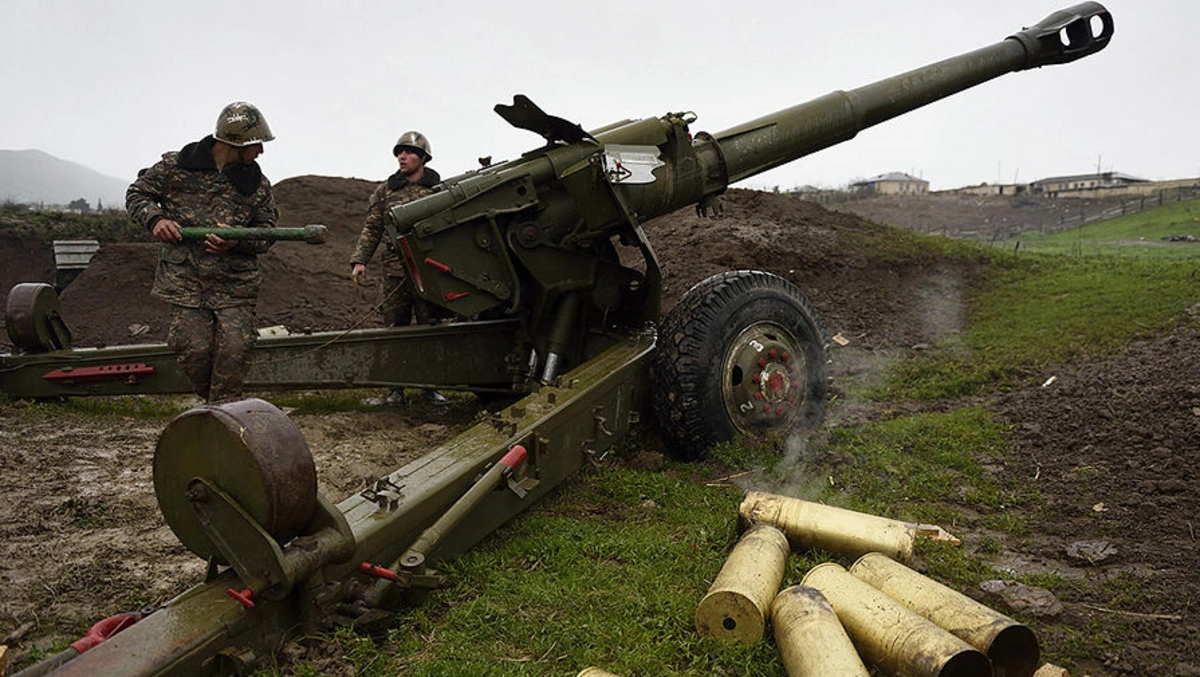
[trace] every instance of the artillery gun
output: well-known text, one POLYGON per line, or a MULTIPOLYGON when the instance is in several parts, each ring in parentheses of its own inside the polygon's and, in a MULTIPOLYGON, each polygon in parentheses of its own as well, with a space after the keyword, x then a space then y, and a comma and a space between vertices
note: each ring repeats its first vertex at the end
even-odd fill
MULTIPOLYGON (((690 130, 697 117, 688 111, 619 122, 591 131, 542 111, 522 95, 495 110, 513 125, 542 135, 546 144, 518 158, 448 179, 433 194, 393 209, 388 231, 420 295, 465 319, 442 325, 263 338, 254 350, 246 385, 250 390, 403 385, 525 395, 524 399, 335 506, 317 493, 312 457, 296 426, 273 405, 258 399, 192 409, 173 420, 161 435, 155 455, 155 491, 166 521, 185 545, 210 563, 206 580, 103 643, 64 663, 30 668, 62 675, 234 674, 251 666, 290 633, 373 614, 442 584, 431 563, 465 550, 621 439, 653 411, 678 454, 697 458, 716 440, 813 425, 822 417, 826 389, 824 336, 811 306, 799 290, 781 278, 758 271, 731 271, 698 283, 659 323, 661 273, 642 222, 689 205, 712 213, 728 185, 853 137, 861 130, 1009 72, 1072 61, 1104 49, 1113 34, 1112 17, 1102 5, 1090 1, 1055 13, 998 43, 849 91, 839 91, 714 134, 690 130)), ((55 297, 36 286, 9 298, 10 334, 23 353, 0 357, 0 389, 15 396, 188 392, 165 345, 72 350, 55 297)))

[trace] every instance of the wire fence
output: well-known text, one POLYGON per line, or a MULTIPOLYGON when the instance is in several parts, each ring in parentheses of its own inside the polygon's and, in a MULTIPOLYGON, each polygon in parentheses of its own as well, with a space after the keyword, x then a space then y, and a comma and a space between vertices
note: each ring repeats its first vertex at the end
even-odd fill
POLYGON ((1200 198, 1200 187, 1186 186, 1163 190, 1151 195, 1124 197, 1114 204, 1111 199, 1102 205, 1080 203, 1072 206, 1066 200, 1060 199, 1057 204, 1065 206, 1055 217, 1039 216, 1036 222, 1020 222, 988 225, 981 228, 947 228, 943 235, 956 238, 995 242, 1012 239, 1031 232, 1051 234, 1076 229, 1088 224, 1137 213, 1163 205, 1200 198))

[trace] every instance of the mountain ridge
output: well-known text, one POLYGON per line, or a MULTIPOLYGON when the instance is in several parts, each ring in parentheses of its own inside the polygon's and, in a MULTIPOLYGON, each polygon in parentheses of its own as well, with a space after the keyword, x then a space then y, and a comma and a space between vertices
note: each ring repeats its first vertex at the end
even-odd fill
POLYGON ((80 163, 63 159, 37 149, 0 150, 0 201, 49 205, 66 205, 75 200, 83 199, 92 207, 123 208, 125 192, 131 181, 103 174, 80 163))

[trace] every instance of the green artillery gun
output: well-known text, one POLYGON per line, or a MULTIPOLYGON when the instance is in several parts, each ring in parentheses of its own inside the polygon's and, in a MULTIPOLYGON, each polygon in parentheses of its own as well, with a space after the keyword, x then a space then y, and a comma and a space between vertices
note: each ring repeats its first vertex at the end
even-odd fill
MULTIPOLYGON (((692 112, 616 123, 591 131, 543 112, 522 95, 495 110, 514 126, 537 132, 547 143, 519 158, 446 180, 435 193, 392 210, 388 236, 404 258, 418 294, 466 319, 445 325, 264 338, 255 349, 246 385, 252 389, 410 385, 527 395, 426 456, 379 479, 367 490, 334 505, 317 493, 311 454, 300 433, 284 414, 262 399, 194 409, 178 416, 161 435, 155 457, 155 491, 167 522, 187 547, 210 563, 206 581, 99 645, 57 667, 56 675, 224 675, 246 670, 292 632, 374 615, 442 584, 431 563, 463 551, 608 449, 653 412, 672 447, 683 457, 697 457, 715 440, 814 425, 823 414, 826 390, 824 335, 808 300, 787 281, 759 271, 732 271, 701 281, 660 321, 661 272, 642 222, 686 206, 713 212, 728 185, 846 140, 866 128, 1006 73, 1072 61, 1104 49, 1113 34, 1112 17, 1100 3, 1086 2, 1056 13, 998 43, 850 91, 836 92, 714 134, 691 131, 692 112)), ((164 345, 75 350, 54 341, 56 331, 24 328, 14 337, 23 354, 0 357, 0 388, 19 397, 187 391, 164 345)), ((54 297, 27 291, 37 312, 19 306, 25 324, 41 329, 57 314, 54 297)))

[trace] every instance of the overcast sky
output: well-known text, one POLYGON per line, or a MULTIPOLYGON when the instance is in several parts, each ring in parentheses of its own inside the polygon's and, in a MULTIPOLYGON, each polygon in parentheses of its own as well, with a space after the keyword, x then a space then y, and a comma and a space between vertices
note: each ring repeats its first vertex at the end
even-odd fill
MULTIPOLYGON (((397 168, 390 149, 401 131, 423 131, 434 145, 432 166, 447 177, 476 167, 479 155, 508 160, 542 143, 536 135, 509 127, 491 108, 522 92, 549 112, 593 129, 618 120, 691 110, 699 116, 693 130, 715 132, 839 89, 850 89, 993 43, 1073 3, 1069 0, 859 0, 852 2, 789 0, 664 2, 655 0, 460 2, 177 1, 5 0, 0 5, 0 87, 0 150, 37 149, 127 180, 164 153, 212 132, 217 114, 229 101, 246 100, 260 106, 277 138, 259 161, 273 182, 303 174, 382 179, 397 168)), ((1013 182, 1103 169, 1156 180, 1200 175, 1196 134, 1200 4, 1194 0, 1106 0, 1116 28, 1108 49, 1075 63, 1010 74, 860 133, 857 138, 738 184, 745 187, 840 186, 857 179, 895 170, 929 179, 934 190, 987 182, 1013 182)))

